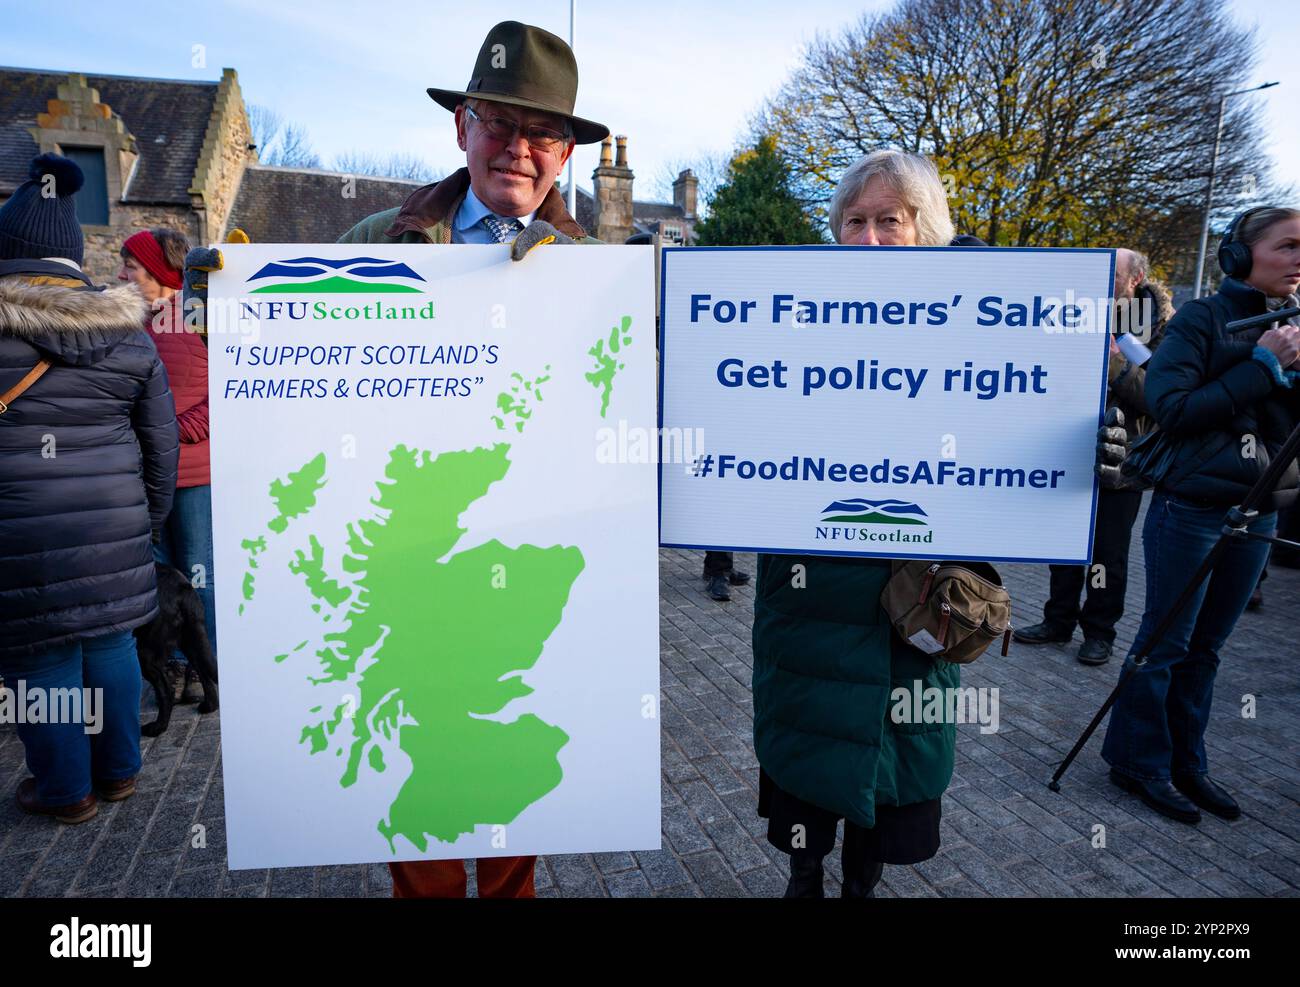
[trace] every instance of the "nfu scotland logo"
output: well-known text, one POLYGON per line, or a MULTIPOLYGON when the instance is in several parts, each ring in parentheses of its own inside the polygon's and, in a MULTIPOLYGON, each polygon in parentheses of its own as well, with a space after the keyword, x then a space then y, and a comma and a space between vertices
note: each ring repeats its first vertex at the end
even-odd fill
POLYGON ((896 499, 871 500, 864 497, 834 501, 821 511, 822 517, 816 527, 815 539, 833 541, 914 542, 932 542, 934 530, 918 531, 915 527, 930 528, 926 511, 917 503, 896 499))
POLYGON ((250 284, 263 279, 277 279, 276 283, 269 283, 250 289, 250 293, 314 294, 337 293, 420 293, 422 289, 408 282, 426 282, 423 278, 403 263, 369 257, 330 259, 314 257, 303 257, 268 263, 246 280, 250 284))

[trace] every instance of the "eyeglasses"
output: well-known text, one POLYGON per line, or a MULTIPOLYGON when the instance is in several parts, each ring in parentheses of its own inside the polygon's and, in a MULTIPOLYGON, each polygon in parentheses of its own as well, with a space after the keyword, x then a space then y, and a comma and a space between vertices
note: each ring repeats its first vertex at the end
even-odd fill
POLYGON ((480 122, 492 137, 507 143, 512 142, 521 130, 530 146, 541 151, 553 151, 569 142, 569 135, 541 125, 530 125, 523 127, 511 119, 501 116, 493 116, 483 117, 467 104, 465 106, 466 113, 474 120, 480 122))

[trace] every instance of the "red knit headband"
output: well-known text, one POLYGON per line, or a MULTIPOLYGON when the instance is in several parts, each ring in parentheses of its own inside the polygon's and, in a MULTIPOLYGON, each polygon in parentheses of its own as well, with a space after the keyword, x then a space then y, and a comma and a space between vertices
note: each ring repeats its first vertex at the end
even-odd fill
POLYGON ((139 231, 125 240, 124 246, 162 286, 178 290, 183 286, 182 273, 168 264, 161 246, 150 231, 139 231))

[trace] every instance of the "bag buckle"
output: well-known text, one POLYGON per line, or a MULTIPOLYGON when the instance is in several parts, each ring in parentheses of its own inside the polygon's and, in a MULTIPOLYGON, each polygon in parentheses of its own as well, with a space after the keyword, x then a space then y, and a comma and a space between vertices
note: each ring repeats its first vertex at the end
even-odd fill
POLYGON ((935 576, 940 568, 940 563, 933 563, 928 568, 921 587, 918 604, 924 604, 928 597, 935 576))
POLYGON ((946 650, 948 646, 947 643, 948 630, 952 611, 950 606, 946 601, 942 601, 940 605, 941 614, 938 626, 938 638, 939 642, 946 650))

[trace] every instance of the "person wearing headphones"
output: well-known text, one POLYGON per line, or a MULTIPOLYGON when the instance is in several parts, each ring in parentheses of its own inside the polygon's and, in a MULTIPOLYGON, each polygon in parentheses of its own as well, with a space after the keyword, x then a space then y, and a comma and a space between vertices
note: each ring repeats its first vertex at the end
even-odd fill
MULTIPOLYGON (((1231 223, 1217 254, 1225 278, 1215 295, 1185 303, 1168 324, 1162 344, 1147 365, 1145 391, 1148 407, 1176 449, 1172 465, 1157 482, 1145 521, 1146 609, 1127 661, 1143 649, 1156 626, 1220 536, 1227 509, 1241 502, 1300 420, 1300 331, 1293 318, 1268 328, 1229 333, 1227 323, 1300 304, 1300 209, 1267 207, 1249 210, 1231 223)), ((1229 820, 1242 814, 1236 800, 1210 778, 1204 741, 1220 650, 1245 609, 1270 550, 1267 541, 1230 538, 1213 569, 1121 693, 1112 711, 1102 755, 1111 767, 1111 780, 1168 818, 1197 823, 1202 809, 1229 820)), ((1296 501, 1300 476, 1293 461, 1248 531, 1273 535, 1278 511, 1296 501)))

